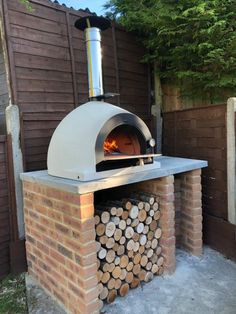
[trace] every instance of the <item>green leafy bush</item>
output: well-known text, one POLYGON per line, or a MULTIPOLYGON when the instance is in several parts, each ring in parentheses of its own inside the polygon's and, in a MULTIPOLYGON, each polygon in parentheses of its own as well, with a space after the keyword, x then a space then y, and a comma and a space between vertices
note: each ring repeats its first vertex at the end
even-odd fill
POLYGON ((0 313, 5 314, 24 314, 28 313, 26 301, 25 275, 26 274, 22 274, 20 275, 15 277, 11 275, 10 275, 0 282, 0 313))
POLYGON ((145 57, 146 61, 153 61, 157 62, 158 67, 161 78, 169 81, 180 82, 195 91, 200 91, 209 94, 219 93, 224 90, 236 91, 236 0, 126 0, 111 0, 106 4, 107 14, 109 16, 115 18, 129 30, 134 32, 142 41, 148 49, 148 53, 145 57))

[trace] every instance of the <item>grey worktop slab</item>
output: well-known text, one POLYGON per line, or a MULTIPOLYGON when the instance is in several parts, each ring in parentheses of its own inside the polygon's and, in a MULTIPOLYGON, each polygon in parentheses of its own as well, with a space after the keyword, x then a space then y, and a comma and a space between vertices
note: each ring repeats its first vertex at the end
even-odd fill
POLYGON ((138 172, 133 174, 117 176, 86 182, 79 181, 75 180, 67 179, 60 178, 48 175, 47 170, 24 173, 21 174, 21 179, 24 181, 39 183, 47 186, 72 193, 83 194, 96 191, 105 189, 124 185, 158 178, 176 174, 185 172, 206 167, 208 165, 207 161, 173 157, 160 156, 155 159, 161 163, 161 167, 150 171, 146 171, 138 172))

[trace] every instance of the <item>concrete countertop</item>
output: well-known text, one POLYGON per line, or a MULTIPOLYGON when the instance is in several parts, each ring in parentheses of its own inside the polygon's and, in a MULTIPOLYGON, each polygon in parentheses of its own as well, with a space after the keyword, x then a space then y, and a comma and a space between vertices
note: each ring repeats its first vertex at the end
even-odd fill
POLYGON ((181 173, 189 171, 206 167, 208 165, 207 161, 173 157, 162 156, 155 159, 161 163, 161 168, 158 168, 151 171, 143 171, 131 174, 126 175, 114 176, 108 178, 86 182, 78 181, 77 180, 65 179, 48 175, 47 170, 30 172, 21 174, 21 178, 23 181, 27 181, 41 184, 64 191, 79 194, 83 194, 124 185, 158 178, 181 173))

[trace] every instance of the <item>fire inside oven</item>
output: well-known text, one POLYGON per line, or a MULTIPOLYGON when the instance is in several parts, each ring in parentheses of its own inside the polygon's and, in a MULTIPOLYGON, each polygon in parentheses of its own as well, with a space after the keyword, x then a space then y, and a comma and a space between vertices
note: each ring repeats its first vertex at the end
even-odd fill
MULTIPOLYGON (((103 160, 97 163, 96 168, 97 172, 108 170, 123 168, 125 167, 141 165, 141 163, 148 164, 153 162, 153 156, 152 158, 153 151, 152 147, 148 144, 144 134, 136 127, 128 124, 124 124, 116 127, 107 135, 103 141, 102 145, 103 155, 103 160)), ((101 152, 101 145, 100 147, 100 154, 101 152)), ((97 150, 99 150, 97 145, 97 150)))
POLYGON ((142 139, 140 135, 141 134, 138 134, 137 130, 132 127, 127 125, 123 125, 116 128, 110 133, 104 142, 103 146, 104 152, 105 157, 114 156, 136 155, 140 155, 141 153, 141 143, 140 143, 142 139))

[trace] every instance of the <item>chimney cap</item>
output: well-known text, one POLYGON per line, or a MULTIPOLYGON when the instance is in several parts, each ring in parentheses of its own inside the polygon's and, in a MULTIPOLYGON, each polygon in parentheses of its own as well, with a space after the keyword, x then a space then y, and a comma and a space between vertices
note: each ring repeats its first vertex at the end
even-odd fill
POLYGON ((105 30, 111 26, 111 21, 108 19, 103 17, 93 16, 86 16, 88 17, 83 17, 78 19, 75 23, 75 27, 80 30, 83 31, 87 28, 94 27, 98 28, 103 31, 104 30, 105 30))

